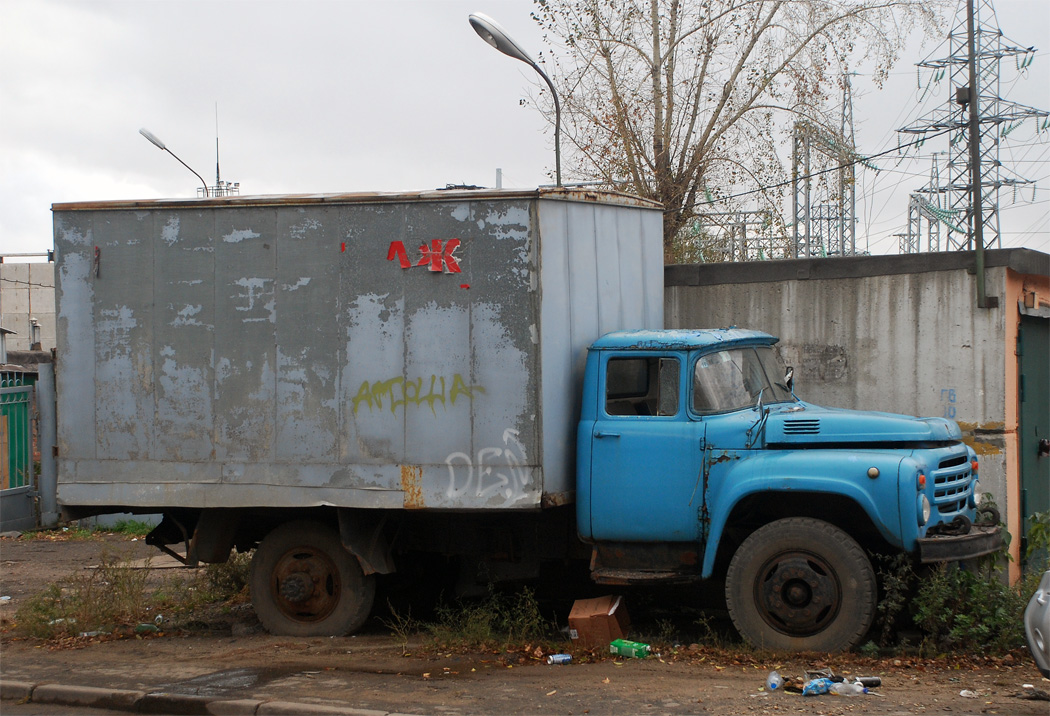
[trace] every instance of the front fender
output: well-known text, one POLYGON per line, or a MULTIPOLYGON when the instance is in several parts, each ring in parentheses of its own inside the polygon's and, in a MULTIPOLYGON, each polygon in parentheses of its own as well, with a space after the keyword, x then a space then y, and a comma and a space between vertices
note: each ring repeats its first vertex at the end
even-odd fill
MULTIPOLYGON (((853 501, 867 514, 878 531, 891 546, 902 547, 898 479, 899 468, 903 457, 900 453, 871 450, 835 450, 764 450, 756 453, 740 452, 727 461, 719 455, 704 468, 710 470, 705 498, 709 523, 704 549, 702 575, 706 578, 713 575, 717 551, 730 515, 741 501, 751 496, 760 494, 765 497, 778 492, 800 492, 841 496, 853 501), (876 478, 868 475, 872 467, 878 471, 876 478)), ((834 521, 834 515, 828 515, 828 521, 834 521)))

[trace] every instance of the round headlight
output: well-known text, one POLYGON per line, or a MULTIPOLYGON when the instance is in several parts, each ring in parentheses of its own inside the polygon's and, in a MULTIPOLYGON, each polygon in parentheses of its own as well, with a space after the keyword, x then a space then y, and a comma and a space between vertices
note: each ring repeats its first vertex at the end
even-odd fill
POLYGON ((969 501, 972 508, 976 508, 980 506, 982 500, 982 496, 980 490, 980 483, 975 480, 972 485, 972 489, 969 501))
POLYGON ((926 494, 921 494, 919 497, 918 513, 920 527, 928 522, 931 515, 931 506, 926 494))

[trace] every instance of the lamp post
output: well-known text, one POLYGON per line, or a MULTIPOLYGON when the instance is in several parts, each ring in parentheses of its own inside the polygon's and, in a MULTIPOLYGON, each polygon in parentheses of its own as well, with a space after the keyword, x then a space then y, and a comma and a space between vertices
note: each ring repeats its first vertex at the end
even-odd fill
POLYGON ((209 197, 209 191, 206 183, 200 175, 170 150, 166 146, 160 139, 144 128, 140 128, 139 133, 149 141, 160 149, 166 151, 196 176, 201 182, 204 188, 204 196, 209 197))
POLYGON ((474 13, 469 16, 469 22, 480 37, 493 47, 506 55, 530 65, 544 79, 552 94, 556 113, 555 126, 556 182, 557 187, 562 187, 561 177, 560 146, 560 105, 558 95, 550 79, 522 47, 508 35, 498 23, 483 13, 474 13))

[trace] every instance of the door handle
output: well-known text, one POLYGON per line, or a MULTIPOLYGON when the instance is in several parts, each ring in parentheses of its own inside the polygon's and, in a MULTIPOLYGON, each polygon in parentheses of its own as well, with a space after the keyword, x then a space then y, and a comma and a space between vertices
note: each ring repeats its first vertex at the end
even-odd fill
POLYGON ((595 431, 595 438, 604 438, 611 437, 618 438, 620 437, 620 433, 609 432, 603 431, 595 431))

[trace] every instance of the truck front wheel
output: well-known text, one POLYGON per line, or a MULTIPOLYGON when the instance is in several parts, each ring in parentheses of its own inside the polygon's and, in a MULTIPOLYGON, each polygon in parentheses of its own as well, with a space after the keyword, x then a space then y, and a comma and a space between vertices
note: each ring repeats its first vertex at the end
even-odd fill
POLYGON ((726 577, 726 599, 733 622, 743 637, 755 646, 781 650, 830 652, 848 649, 858 643, 868 631, 875 613, 877 592, 874 571, 862 548, 845 532, 825 522, 809 518, 787 518, 765 525, 746 538, 732 558, 726 577))
POLYGON ((258 617, 265 628, 273 634, 292 636, 341 636, 359 629, 369 615, 375 595, 374 577, 364 575, 357 559, 344 548, 335 530, 315 522, 299 521, 284 524, 269 533, 260 543, 252 560, 250 581, 252 602, 258 617))

